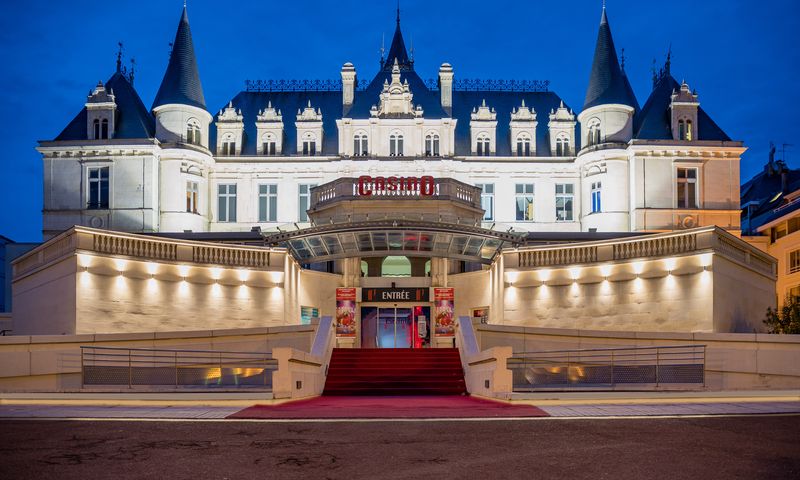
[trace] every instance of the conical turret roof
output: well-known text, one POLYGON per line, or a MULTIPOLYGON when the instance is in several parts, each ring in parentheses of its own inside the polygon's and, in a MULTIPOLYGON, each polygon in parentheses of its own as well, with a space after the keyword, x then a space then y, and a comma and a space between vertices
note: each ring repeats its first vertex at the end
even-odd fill
POLYGON ((391 71, 396 59, 401 70, 413 70, 413 61, 410 60, 403 38, 400 25, 400 13, 398 7, 396 22, 396 29, 390 47, 389 52, 382 70, 391 71))
POLYGON ((186 8, 184 6, 166 72, 154 101, 152 109, 167 104, 184 104, 206 109, 204 97, 200 80, 186 8))
POLYGON ((638 104, 627 78, 620 67, 605 9, 603 8, 591 72, 583 109, 605 104, 619 104, 628 105, 638 110, 638 104))

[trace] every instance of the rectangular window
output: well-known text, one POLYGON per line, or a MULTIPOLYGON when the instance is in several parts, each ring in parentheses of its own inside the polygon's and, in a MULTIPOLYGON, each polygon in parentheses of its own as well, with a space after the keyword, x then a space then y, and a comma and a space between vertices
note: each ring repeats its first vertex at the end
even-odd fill
POLYGON ((483 219, 489 221, 494 220, 494 184, 489 183, 487 184, 476 184, 476 188, 477 187, 482 189, 481 194, 481 208, 485 211, 483 219))
POLYGON ((236 197, 237 193, 237 184, 220 184, 218 187, 218 222, 237 222, 237 201, 236 197))
POLYGON ((601 212, 601 182, 595 182, 591 184, 591 213, 597 213, 601 212))
POLYGON ((697 203, 697 168, 677 168, 677 208, 682 209, 687 209, 698 208, 697 203))
POLYGON ((304 222, 308 221, 307 211, 310 207, 311 199, 311 189, 317 186, 316 184, 299 184, 298 217, 299 221, 304 222))
POLYGON ((261 184, 259 188, 258 200, 259 222, 277 222, 277 184, 261 184))
POLYGON ((518 221, 534 221, 534 184, 516 184, 515 189, 516 219, 518 221))
POLYGON ((788 291, 787 300, 790 301, 795 302, 799 302, 800 300, 800 285, 796 285, 798 286, 791 287, 788 291))
POLYGON ((790 274, 800 272, 800 250, 796 250, 789 253, 789 269, 788 273, 790 274))
POLYGON ((556 184, 556 221, 573 221, 574 188, 574 184, 556 184))
POLYGON ((262 151, 263 155, 273 156, 276 155, 276 142, 272 141, 267 141, 262 144, 262 151))
POLYGON ((189 181, 186 185, 186 211, 190 213, 198 213, 198 194, 199 192, 198 183, 189 181))
POLYGON ((313 156, 316 155, 316 142, 314 141, 304 141, 303 144, 303 155, 309 156, 313 156))
POLYGON ((110 167, 97 167, 88 169, 88 194, 87 209, 109 209, 109 177, 110 167))

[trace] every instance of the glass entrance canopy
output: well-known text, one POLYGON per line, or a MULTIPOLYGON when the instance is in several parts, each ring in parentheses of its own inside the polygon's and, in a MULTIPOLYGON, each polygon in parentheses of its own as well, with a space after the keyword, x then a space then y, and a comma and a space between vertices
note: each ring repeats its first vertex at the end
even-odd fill
POLYGON ((380 220, 349 223, 341 223, 312 227, 289 232, 282 232, 266 236, 265 241, 267 245, 288 247, 296 260, 302 263, 314 263, 353 257, 379 257, 393 255, 424 257, 442 257, 486 264, 490 264, 499 250, 505 247, 518 246, 523 243, 524 237, 519 234, 491 230, 469 225, 405 220, 380 220))

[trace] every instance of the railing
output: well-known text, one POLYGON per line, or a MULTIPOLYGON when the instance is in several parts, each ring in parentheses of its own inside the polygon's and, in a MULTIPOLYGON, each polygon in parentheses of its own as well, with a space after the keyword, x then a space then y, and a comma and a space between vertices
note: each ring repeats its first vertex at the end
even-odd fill
POLYGON ((670 236, 658 238, 622 242, 613 246, 613 260, 619 260, 655 256, 672 255, 682 253, 691 252, 696 249, 696 234, 688 234, 686 235, 670 236))
POLYGON ((544 389, 579 389, 647 387, 682 384, 705 384, 705 345, 676 345, 669 346, 627 347, 548 351, 515 353, 507 362, 507 366, 513 373, 513 391, 520 392, 544 389))
POLYGON ((81 373, 83 386, 133 387, 216 388, 256 387, 268 389, 272 387, 272 372, 277 370, 278 362, 269 353, 201 350, 180 350, 81 346, 81 373))
MULTIPOLYGON (((450 178, 443 178, 434 180, 434 190, 432 196, 422 196, 419 184, 411 188, 400 190, 376 189, 374 181, 365 183, 365 187, 373 193, 367 199, 384 199, 395 200, 399 198, 410 198, 452 200, 479 209, 481 208, 480 195, 481 189, 450 178)), ((363 198, 358 193, 358 178, 341 178, 334 181, 312 188, 311 193, 311 206, 314 208, 338 201, 359 199, 363 198)))
POLYGON ((526 251, 520 252, 519 263, 520 267, 528 267, 558 265, 565 265, 581 263, 592 263, 597 261, 597 246, 591 246, 589 247, 563 247, 556 249, 549 249, 526 251))
POLYGON ((228 248, 213 246, 193 246, 193 261, 197 263, 233 266, 237 266, 259 268, 265 268, 269 266, 269 251, 263 250, 246 250, 239 248, 228 248))
POLYGON ((98 234, 93 235, 93 250, 97 252, 122 255, 134 257, 143 257, 162 260, 177 260, 177 244, 164 242, 157 240, 146 240, 144 239, 98 234))

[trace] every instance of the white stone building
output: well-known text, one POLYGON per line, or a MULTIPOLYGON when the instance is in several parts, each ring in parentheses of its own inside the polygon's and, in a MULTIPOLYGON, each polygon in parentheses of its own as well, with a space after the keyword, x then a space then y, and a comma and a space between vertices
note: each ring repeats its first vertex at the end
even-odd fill
POLYGON ((543 84, 458 81, 456 68, 443 62, 436 82, 423 82, 405 48, 399 20, 389 52, 370 81, 359 82, 355 65, 343 63, 340 82, 299 84, 276 81, 252 83, 212 115, 205 103, 187 15, 184 8, 165 76, 151 109, 146 108, 133 87, 133 79, 119 67, 106 84, 98 84, 75 119, 55 139, 39 143, 44 163, 44 237, 48 239, 76 224, 130 232, 211 232, 275 230, 283 225, 307 223, 313 187, 344 177, 429 175, 482 187, 485 227, 522 232, 598 232, 665 231, 716 224, 736 233, 739 229, 739 159, 746 147, 730 139, 700 106, 697 94, 671 77, 669 62, 654 79, 652 94, 640 108, 616 53, 604 9, 584 106, 578 112, 543 84))

